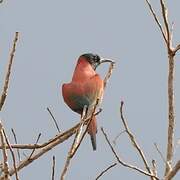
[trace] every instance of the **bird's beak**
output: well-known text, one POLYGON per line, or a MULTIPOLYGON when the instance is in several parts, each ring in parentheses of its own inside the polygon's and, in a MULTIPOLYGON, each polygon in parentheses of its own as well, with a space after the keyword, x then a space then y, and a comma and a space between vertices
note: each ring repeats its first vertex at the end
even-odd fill
POLYGON ((115 63, 116 62, 111 59, 103 58, 102 57, 99 63, 98 63, 94 69, 97 70, 95 69, 103 63, 111 63, 113 66, 115 63))
POLYGON ((105 63, 110 63, 114 64, 116 62, 111 59, 103 58, 100 60, 100 64, 105 63))

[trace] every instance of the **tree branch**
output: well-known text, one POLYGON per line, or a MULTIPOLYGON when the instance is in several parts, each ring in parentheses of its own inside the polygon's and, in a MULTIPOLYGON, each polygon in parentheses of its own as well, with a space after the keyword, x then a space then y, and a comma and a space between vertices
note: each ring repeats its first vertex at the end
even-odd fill
POLYGON ((12 64, 14 59, 15 49, 16 51, 16 46, 18 38, 19 33, 17 31, 15 34, 15 38, 14 38, 12 50, 10 54, 10 57, 7 71, 6 75, 3 89, 0 99, 0 111, 1 111, 6 99, 8 89, 10 76, 11 72, 12 64))
POLYGON ((0 178, 0 180, 10 180, 9 174, 9 170, 8 159, 7 150, 5 144, 5 139, 3 131, 3 127, 1 121, 0 122, 0 135, 1 143, 3 148, 2 149, 3 163, 3 168, 4 178, 0 178))
POLYGON ((169 173, 165 176, 165 180, 169 180, 173 178, 177 173, 180 169, 180 160, 179 160, 169 173))
MULTIPOLYGON (((161 9, 162 13, 163 21, 165 26, 166 34, 163 33, 165 32, 161 30, 161 32, 165 40, 167 46, 168 58, 168 72, 169 70, 168 75, 168 133, 167 146, 166 161, 165 176, 168 174, 171 168, 173 155, 174 147, 174 133, 175 121, 174 102, 174 57, 177 51, 180 50, 180 45, 177 45, 176 48, 173 48, 172 45, 172 29, 170 32, 170 26, 168 22, 168 11, 166 6, 164 2, 164 0, 160 0, 161 9)), ((154 11, 151 10, 152 13, 154 17, 156 16, 154 12, 154 11)), ((149 5, 149 7, 151 7, 150 3, 146 0, 146 1, 149 5)), ((161 26, 157 23, 159 27, 161 26)), ((155 21, 157 22, 156 18, 155 21)))
MULTIPOLYGON (((125 102, 121 101, 120 111, 121 119, 122 121, 126 131, 133 145, 138 152, 141 158, 142 159, 146 169, 147 169, 148 173, 150 174, 152 173, 147 161, 144 154, 142 150, 138 144, 134 136, 130 130, 124 118, 123 113, 123 107, 124 103, 125 102)), ((151 175, 151 179, 153 180, 153 178, 151 175)))
MULTIPOLYGON (((17 165, 17 171, 19 171, 30 164, 35 160, 39 158, 46 153, 56 146, 62 143, 69 138, 74 134, 75 134, 77 130, 79 127, 79 123, 73 127, 63 133, 61 133, 57 135, 52 139, 51 139, 47 142, 42 144, 40 150, 35 153, 31 156, 31 158, 28 157, 22 161, 17 165)), ((15 173, 15 169, 13 168, 12 167, 9 171, 10 176, 11 176, 15 173)), ((88 117, 85 119, 85 123, 87 123, 89 121, 90 117, 88 117)), ((29 147, 26 144, 23 148, 25 149, 29 147)), ((30 146, 33 147, 30 149, 35 149, 33 148, 36 147, 38 147, 38 145, 34 145, 34 147, 30 146)), ((98 112, 93 115, 95 115, 99 114, 99 112, 98 112)), ((1 177, 4 178, 4 176, 1 177)), ((16 146, 15 144, 14 146, 16 146)), ((19 146, 18 148, 20 148, 19 146)))
POLYGON ((174 134, 175 120, 174 103, 174 60, 173 56, 169 55, 169 65, 168 82, 168 117, 169 121, 168 128, 168 140, 167 147, 166 166, 165 175, 169 172, 172 162, 174 147, 174 134))

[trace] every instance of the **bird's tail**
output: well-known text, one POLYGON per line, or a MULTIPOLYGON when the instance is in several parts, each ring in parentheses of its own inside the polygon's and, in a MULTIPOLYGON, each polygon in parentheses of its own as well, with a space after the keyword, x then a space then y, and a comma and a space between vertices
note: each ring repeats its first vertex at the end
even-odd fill
POLYGON ((96 140, 97 126, 96 119, 94 115, 90 123, 88 128, 88 132, 91 138, 91 141, 94 152, 96 149, 96 140))

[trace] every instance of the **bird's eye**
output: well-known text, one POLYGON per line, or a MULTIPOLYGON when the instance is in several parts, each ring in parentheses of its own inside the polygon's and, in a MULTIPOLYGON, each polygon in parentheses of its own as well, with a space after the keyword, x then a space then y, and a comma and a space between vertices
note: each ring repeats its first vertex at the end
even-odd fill
POLYGON ((100 63, 100 57, 97 55, 94 56, 94 61, 98 63, 99 61, 100 63))

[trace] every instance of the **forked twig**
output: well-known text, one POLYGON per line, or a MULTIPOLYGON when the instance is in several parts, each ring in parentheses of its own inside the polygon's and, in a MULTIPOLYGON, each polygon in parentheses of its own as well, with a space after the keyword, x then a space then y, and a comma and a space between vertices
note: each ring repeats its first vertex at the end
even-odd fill
MULTIPOLYGON (((123 107, 124 103, 125 102, 121 101, 120 111, 121 119, 122 121, 126 131, 129 137, 129 138, 131 141, 133 145, 138 152, 141 158, 142 159, 146 169, 147 169, 148 173, 151 174, 152 174, 152 173, 147 161, 143 152, 136 140, 133 134, 130 130, 127 124, 123 115, 123 107)), ((153 178, 151 175, 151 179, 153 180, 153 178)))
POLYGON ((125 167, 132 169, 139 172, 140 173, 155 179, 157 180, 161 180, 160 179, 151 173, 145 171, 141 169, 136 167, 136 166, 131 165, 123 161, 122 160, 117 154, 109 140, 107 135, 103 129, 102 127, 101 130, 102 131, 104 136, 105 136, 105 138, 113 153, 119 163, 125 167))
POLYGON ((180 169, 180 159, 172 169, 173 170, 169 171, 169 173, 165 176, 165 180, 169 180, 173 178, 177 173, 180 169))
POLYGON ((151 5, 149 1, 147 0, 145 0, 148 5, 149 8, 154 18, 154 19, 158 26, 160 30, 165 42, 167 43, 167 41, 166 36, 164 32, 161 24, 157 16, 156 15, 156 14, 151 5))

